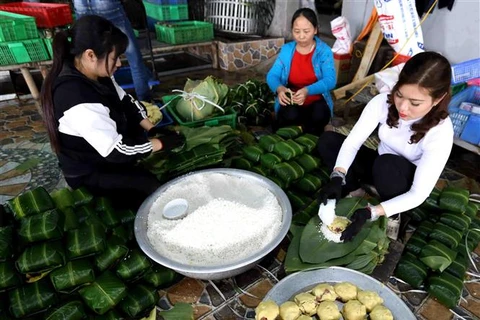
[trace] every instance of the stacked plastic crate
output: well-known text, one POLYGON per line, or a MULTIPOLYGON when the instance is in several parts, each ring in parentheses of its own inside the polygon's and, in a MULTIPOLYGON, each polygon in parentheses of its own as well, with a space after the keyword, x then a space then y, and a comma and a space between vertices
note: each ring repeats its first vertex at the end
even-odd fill
POLYGON ((480 146, 480 87, 476 83, 464 88, 469 81, 475 79, 480 79, 480 58, 470 60, 452 66, 452 84, 454 87, 459 86, 464 89, 456 93, 453 97, 449 105, 450 118, 452 119, 454 129, 455 137, 475 145, 480 146))
MULTIPOLYGON (((6 23, 4 17, 13 16, 13 14, 20 15, 33 21, 33 26, 35 26, 35 33, 33 30, 31 22, 28 25, 28 35, 31 42, 26 42, 22 45, 15 44, 13 51, 10 47, 4 46, 0 46, 0 52, 3 56, 5 52, 10 51, 15 58, 15 62, 12 63, 9 56, 10 61, 6 63, 6 58, 0 56, 0 65, 4 64, 15 64, 29 62, 47 60, 52 56, 52 39, 39 39, 39 34, 36 28, 51 29, 68 25, 73 22, 72 13, 69 4, 38 3, 18 2, 13 3, 1 4, 0 9, 4 15, 0 17, 0 25, 2 29, 4 24, 10 26, 9 29, 20 30, 20 27, 14 27, 19 25, 18 18, 16 23, 6 23), (19 49, 23 45, 24 49, 19 49), (33 38, 33 32, 35 35, 33 38)), ((14 31, 15 34, 24 35, 19 31, 14 31)))
POLYGON ((35 18, 9 12, 0 11, 0 66, 13 65, 37 61, 48 60, 50 57, 42 38, 40 40, 35 21, 35 18))
POLYGON ((143 0, 148 17, 155 20, 155 28, 157 40, 174 45, 197 42, 207 41, 213 39, 213 24, 202 21, 188 21, 188 7, 187 0, 143 0))

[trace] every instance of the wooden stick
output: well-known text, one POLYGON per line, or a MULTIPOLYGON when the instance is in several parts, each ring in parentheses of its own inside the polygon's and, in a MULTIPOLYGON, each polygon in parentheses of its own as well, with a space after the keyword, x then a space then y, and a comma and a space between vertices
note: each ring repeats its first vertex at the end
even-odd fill
POLYGON ((365 84, 373 81, 374 80, 374 76, 373 74, 361 79, 353 82, 340 88, 334 90, 333 93, 334 96, 337 100, 345 97, 348 90, 354 89, 365 84))
POLYGON ((362 79, 366 76, 377 53, 383 39, 383 36, 380 25, 377 21, 370 35, 366 45, 360 65, 352 81, 353 82, 362 79))

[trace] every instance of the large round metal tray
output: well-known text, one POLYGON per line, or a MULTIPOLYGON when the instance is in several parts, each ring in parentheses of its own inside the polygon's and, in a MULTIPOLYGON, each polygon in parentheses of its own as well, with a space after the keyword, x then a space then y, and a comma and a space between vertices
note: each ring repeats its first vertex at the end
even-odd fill
POLYGON ((329 268, 295 273, 283 279, 272 288, 265 297, 264 301, 269 300, 273 300, 279 305, 287 301, 292 300, 296 294, 311 290, 315 286, 320 283, 326 283, 335 284, 341 282, 349 282, 355 285, 362 290, 367 290, 376 292, 384 301, 383 305, 390 309, 395 319, 410 320, 417 319, 404 302, 390 289, 380 282, 369 276, 357 271, 340 267, 331 267, 329 268))
POLYGON ((135 237, 142 251, 154 261, 188 277, 209 280, 215 280, 222 279, 234 276, 244 272, 253 267, 265 256, 278 246, 278 245, 285 237, 290 227, 292 216, 292 211, 290 203, 286 194, 281 188, 272 181, 258 174, 244 170, 223 168, 216 169, 207 169, 193 172, 182 176, 172 180, 163 185, 145 200, 139 209, 137 213, 134 225, 135 237), (278 234, 274 237, 270 243, 260 250, 238 261, 216 266, 195 266, 173 260, 159 253, 152 245, 147 237, 148 221, 148 217, 151 208, 156 199, 166 190, 171 186, 184 179, 188 179, 198 174, 207 174, 209 173, 219 173, 241 178, 247 179, 251 182, 266 188, 276 196, 282 211, 282 223, 278 234))

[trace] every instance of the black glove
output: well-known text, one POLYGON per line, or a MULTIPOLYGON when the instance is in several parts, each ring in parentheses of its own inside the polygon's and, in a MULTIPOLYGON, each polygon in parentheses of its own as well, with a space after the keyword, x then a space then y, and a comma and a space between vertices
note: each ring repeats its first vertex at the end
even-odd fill
POLYGON ((162 128, 152 127, 147 133, 148 138, 156 138, 160 140, 162 144, 162 148, 160 151, 166 152, 170 152, 172 150, 182 146, 185 144, 185 137, 174 130, 168 128, 162 128))
POLYGON ((353 214, 350 219, 351 223, 343 232, 340 239, 345 241, 346 242, 347 242, 353 239, 353 237, 357 235, 360 231, 367 220, 371 219, 371 211, 367 208, 360 208, 362 209, 357 209, 353 214))
POLYGON ((342 184, 343 180, 342 177, 333 177, 321 190, 318 196, 318 198, 319 202, 324 204, 325 205, 327 204, 327 200, 330 198, 334 198, 337 202, 341 199, 342 189, 342 184))

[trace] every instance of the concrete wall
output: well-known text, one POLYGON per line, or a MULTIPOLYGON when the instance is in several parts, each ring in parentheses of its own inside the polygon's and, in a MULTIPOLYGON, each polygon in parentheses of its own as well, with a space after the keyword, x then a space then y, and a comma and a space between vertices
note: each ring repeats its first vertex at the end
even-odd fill
MULTIPOLYGON (((432 13, 421 26, 426 49, 439 52, 448 58, 452 64, 480 57, 480 1, 476 0, 456 0, 451 12, 446 8, 439 10, 437 6, 432 13)), ((347 17, 350 23, 352 35, 355 39, 361 31, 368 20, 373 6, 373 0, 344 0, 343 3, 342 15, 347 17)))
POLYGON ((291 32, 291 19, 295 11, 300 8, 300 1, 296 0, 276 0, 275 8, 274 17, 270 26, 266 32, 267 36, 278 37, 290 38, 291 32))

